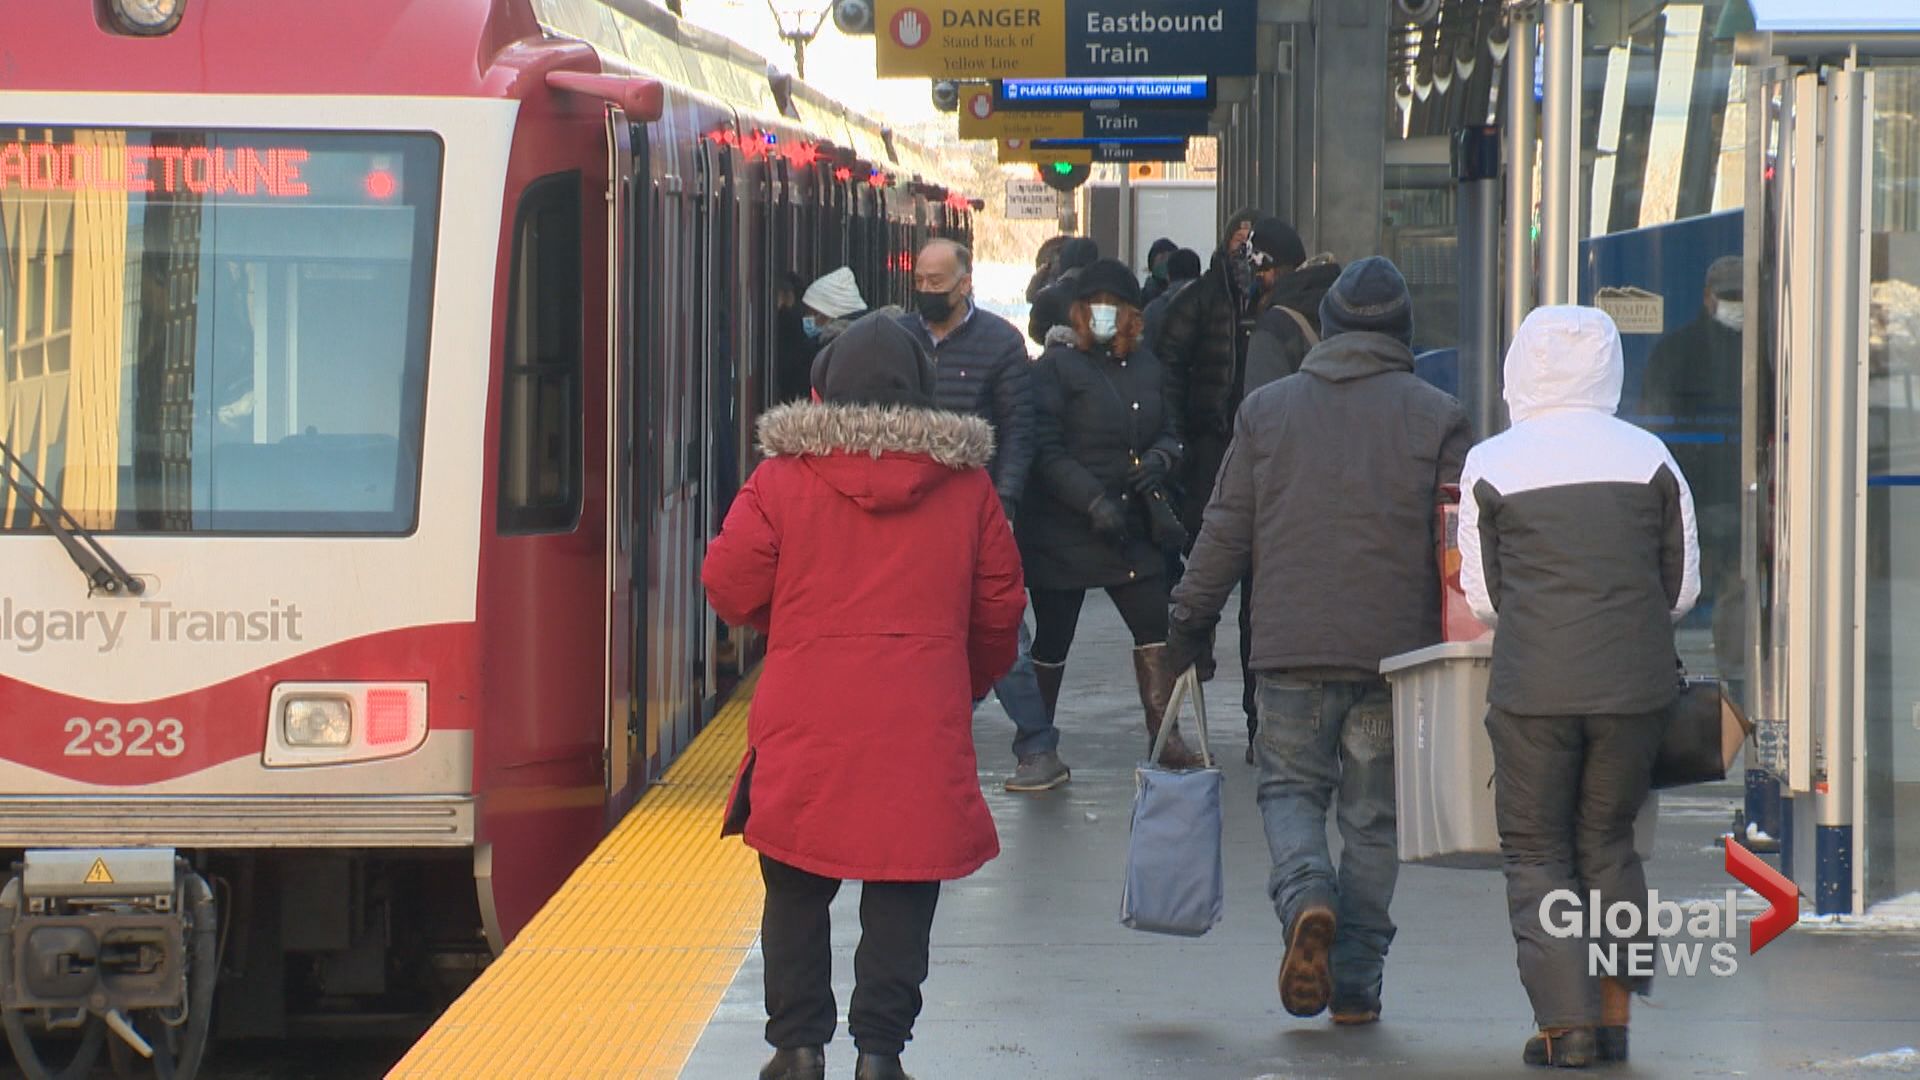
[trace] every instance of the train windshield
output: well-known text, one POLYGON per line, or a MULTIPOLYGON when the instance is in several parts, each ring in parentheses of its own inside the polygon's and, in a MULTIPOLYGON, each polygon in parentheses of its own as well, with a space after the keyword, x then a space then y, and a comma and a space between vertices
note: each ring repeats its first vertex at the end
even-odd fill
MULTIPOLYGON (((310 534, 404 534, 415 526, 424 420, 428 321, 442 149, 434 135, 6 126, 0 130, 0 435, 83 525, 95 531, 310 534)), ((9 491, 0 530, 37 529, 39 520, 9 491)))

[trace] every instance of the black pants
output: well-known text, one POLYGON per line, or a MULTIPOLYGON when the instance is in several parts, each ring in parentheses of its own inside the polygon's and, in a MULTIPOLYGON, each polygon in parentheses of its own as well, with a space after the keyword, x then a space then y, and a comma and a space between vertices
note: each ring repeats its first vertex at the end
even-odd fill
POLYGON ((1663 732, 1662 714, 1552 717, 1517 716, 1492 707, 1486 720, 1495 762, 1495 807, 1520 976, 1541 1028, 1591 1026, 1600 1020, 1600 980, 1588 976, 1588 937, 1555 937, 1543 926, 1542 902, 1553 890, 1571 890, 1584 914, 1589 891, 1598 890, 1604 911, 1621 902, 1640 910, 1642 932, 1629 939, 1602 938, 1615 947, 1624 984, 1641 991, 1649 980, 1625 978, 1629 944, 1653 940, 1646 930, 1647 888, 1643 866, 1634 846, 1634 821, 1649 792, 1652 768, 1663 732))
MULTIPOLYGON (((1070 650, 1086 590, 1059 590, 1032 588, 1030 594, 1035 622, 1035 633, 1031 655, 1035 661, 1050 664, 1064 663, 1070 650)), ((1127 625, 1136 646, 1159 644, 1166 642, 1168 627, 1168 591, 1164 578, 1155 577, 1106 590, 1127 625)))
MULTIPOLYGON (((760 861, 766 889, 762 933, 768 1042, 777 1049, 824 1045, 832 1040, 838 1015, 831 980, 832 964, 830 906, 843 882, 816 875, 762 855, 760 861)), ((860 1053, 900 1054, 922 1007, 921 986, 928 974, 930 933, 941 884, 934 882, 867 882, 862 885, 860 912, 862 935, 854 957, 855 983, 847 1024, 860 1053)))

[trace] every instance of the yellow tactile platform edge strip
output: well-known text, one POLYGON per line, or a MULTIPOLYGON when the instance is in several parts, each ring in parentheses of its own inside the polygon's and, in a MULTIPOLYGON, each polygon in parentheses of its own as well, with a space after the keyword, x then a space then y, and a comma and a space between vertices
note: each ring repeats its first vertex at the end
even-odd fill
POLYGON ((754 854, 737 840, 718 837, 723 805, 745 744, 751 681, 741 684, 726 706, 508 947, 389 1073, 389 1080, 430 1078, 677 1077, 756 937, 763 891, 754 854))

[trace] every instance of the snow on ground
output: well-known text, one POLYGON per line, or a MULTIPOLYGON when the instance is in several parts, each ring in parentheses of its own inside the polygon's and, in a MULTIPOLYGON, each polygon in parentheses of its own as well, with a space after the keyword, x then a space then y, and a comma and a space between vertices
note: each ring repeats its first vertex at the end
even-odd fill
POLYGON ((1920 1052, 1912 1047, 1902 1047, 1893 1050, 1861 1056, 1853 1059, 1821 1061, 1810 1063, 1804 1067, 1807 1071, 1819 1073, 1836 1073, 1848 1075, 1858 1075, 1864 1073, 1880 1073, 1904 1075, 1920 1074, 1920 1052))
MULTIPOLYGON (((1872 906, 1862 916, 1805 914, 1801 915, 1800 926, 1817 933, 1836 932, 1893 933, 1920 931, 1920 892, 1907 894, 1872 906)), ((1916 1062, 1916 1071, 1920 1073, 1920 1062, 1916 1062)))

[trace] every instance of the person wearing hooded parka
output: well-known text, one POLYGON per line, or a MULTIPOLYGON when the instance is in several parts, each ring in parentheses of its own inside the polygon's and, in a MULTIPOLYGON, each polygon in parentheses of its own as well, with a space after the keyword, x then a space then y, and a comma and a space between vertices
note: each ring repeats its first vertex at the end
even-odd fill
MULTIPOLYGON (((1105 588, 1132 633, 1134 670, 1150 744, 1162 722, 1173 678, 1164 666, 1167 600, 1164 552, 1182 547, 1187 539, 1166 492, 1166 480, 1181 458, 1162 403, 1160 363, 1143 343, 1138 282, 1122 262, 1103 258, 1079 274, 1078 294, 1065 311, 1075 344, 1052 344, 1035 364, 1033 377, 1036 451, 1029 492, 1017 522, 1017 535, 1034 608, 1035 630, 1031 656, 1054 705, 1086 589, 1105 588)), ((1198 760, 1175 733, 1170 733, 1162 761, 1185 766, 1198 760)))
POLYGON ((1494 753, 1496 810, 1519 973, 1540 1029, 1522 1049, 1527 1064, 1566 1067, 1626 1060, 1631 991, 1646 991, 1648 978, 1588 974, 1588 938, 1550 936, 1540 915, 1543 899, 1561 888, 1576 896, 1582 920, 1596 918, 1619 956, 1652 938, 1645 930, 1649 890, 1633 836, 1635 818, 1647 796, 1667 710, 1677 695, 1674 623, 1691 608, 1699 592, 1699 553, 1692 497, 1685 477, 1660 438, 1616 417, 1624 377, 1619 331, 1605 311, 1561 305, 1534 310, 1520 326, 1504 360, 1504 393, 1514 427, 1472 449, 1463 467, 1458 531, 1462 586, 1477 617, 1495 626, 1486 722, 1494 753), (1616 936, 1611 912, 1622 905, 1638 911, 1639 935, 1616 936), (1587 897, 1598 895, 1603 911, 1586 913, 1587 897))
POLYGON ((1024 607, 1019 553, 986 466, 994 439, 986 420, 934 409, 935 369, 924 349, 888 315, 877 313, 855 322, 816 358, 811 381, 817 400, 780 406, 762 416, 758 434, 766 458, 749 477, 706 555, 702 575, 710 604, 728 624, 753 626, 767 635, 767 653, 748 719, 748 741, 723 832, 739 832, 759 854, 766 891, 761 937, 766 969, 767 1040, 777 1049, 761 1080, 814 1080, 824 1075, 824 1048, 834 1033, 829 906, 844 879, 861 880, 861 935, 848 1018, 862 1080, 898 1080, 928 971, 930 929, 942 881, 966 877, 998 853, 997 834, 979 788, 971 722, 972 705, 1013 665, 1024 607))

